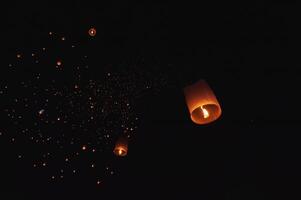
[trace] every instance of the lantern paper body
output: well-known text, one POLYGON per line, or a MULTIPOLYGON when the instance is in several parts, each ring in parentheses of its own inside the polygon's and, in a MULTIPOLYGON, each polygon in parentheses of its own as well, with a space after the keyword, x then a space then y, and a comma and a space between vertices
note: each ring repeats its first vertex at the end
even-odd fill
POLYGON ((214 121, 220 117, 222 111, 220 106, 213 92, 209 86, 204 80, 200 80, 194 84, 188 86, 184 88, 184 92, 186 101, 190 114, 192 121, 196 123, 197 124, 206 124, 214 121))
POLYGON ((128 142, 126 138, 122 137, 118 139, 115 145, 114 152, 115 155, 120 156, 126 156, 128 152, 128 142))

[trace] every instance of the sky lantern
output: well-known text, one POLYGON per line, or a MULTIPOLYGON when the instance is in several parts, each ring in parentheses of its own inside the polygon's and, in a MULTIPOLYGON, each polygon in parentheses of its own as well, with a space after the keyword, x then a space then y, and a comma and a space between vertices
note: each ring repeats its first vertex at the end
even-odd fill
POLYGON ((90 28, 88 32, 90 36, 94 37, 96 34, 96 29, 94 28, 90 28))
POLYGON ((217 99, 213 92, 205 80, 199 80, 199 81, 195 83, 184 88, 184 92, 186 101, 190 114, 191 119, 194 123, 199 124, 207 124, 212 122, 219 118, 221 115, 222 111, 217 99))
POLYGON ((56 66, 61 66, 62 64, 62 63, 59 59, 56 64, 58 65, 56 66))
POLYGON ((128 152, 128 139, 124 137, 119 137, 121 138, 118 138, 117 142, 116 142, 114 150, 114 154, 118 156, 126 156, 128 152))

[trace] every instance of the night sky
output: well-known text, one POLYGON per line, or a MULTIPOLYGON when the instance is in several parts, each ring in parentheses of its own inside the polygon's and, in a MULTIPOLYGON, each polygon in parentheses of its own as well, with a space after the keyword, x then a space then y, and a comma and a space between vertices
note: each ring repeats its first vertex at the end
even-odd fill
POLYGON ((175 3, 133 3, 113 1, 107 2, 76 1, 70 2, 55 1, 27 2, 10 1, 1 7, 1 62, 0 75, 0 155, 2 159, 0 169, 0 199, 193 199, 260 200, 280 198, 287 199, 296 198, 301 187, 300 130, 300 84, 297 33, 298 24, 296 3, 273 3, 268 1, 232 2, 218 2, 194 4, 175 3), (222 116, 211 124, 197 125, 191 121, 184 97, 183 88, 204 78, 213 90, 222 108, 222 116), (115 156, 113 151, 116 140, 121 136, 129 139, 129 154, 124 157, 115 156), (91 27, 96 31, 95 35, 88 34, 91 27))

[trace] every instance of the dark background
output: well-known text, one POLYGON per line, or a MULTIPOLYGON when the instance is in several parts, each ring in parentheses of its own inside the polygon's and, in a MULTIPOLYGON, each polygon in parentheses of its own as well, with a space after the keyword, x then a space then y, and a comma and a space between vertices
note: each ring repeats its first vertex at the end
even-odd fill
MULTIPOLYGON (((0 171, 0 189, 1 199, 144 199, 245 199, 271 199, 276 198, 289 199, 296 198, 300 189, 300 125, 299 68, 297 31, 298 25, 296 3, 273 3, 268 1, 232 2, 227 1, 195 4, 183 3, 135 3, 111 1, 110 3, 85 1, 62 2, 42 1, 33 3, 10 1, 1 7, 1 22, 2 28, 1 47, 3 65, 9 62, 9 56, 15 55, 15 49, 21 47, 33 48, 39 44, 33 33, 42 33, 51 30, 64 32, 81 40, 91 26, 97 27, 97 37, 94 41, 95 54, 99 54, 102 63, 122 64, 135 62, 138 58, 147 63, 155 63, 164 69, 170 67, 170 79, 178 75, 181 81, 174 87, 168 87, 156 95, 146 94, 137 104, 137 110, 143 115, 137 136, 132 144, 129 156, 121 162, 116 161, 120 166, 120 173, 109 180, 100 188, 85 183, 71 180, 56 184, 51 183, 25 164, 20 164, 15 158, 15 147, 0 139, 0 155, 2 159, 0 171), (222 118, 207 126, 198 126, 190 122, 182 91, 182 87, 201 78, 206 79, 219 99, 223 110, 222 118)), ((6 77, 1 71, 1 80, 12 78, 6 77)))

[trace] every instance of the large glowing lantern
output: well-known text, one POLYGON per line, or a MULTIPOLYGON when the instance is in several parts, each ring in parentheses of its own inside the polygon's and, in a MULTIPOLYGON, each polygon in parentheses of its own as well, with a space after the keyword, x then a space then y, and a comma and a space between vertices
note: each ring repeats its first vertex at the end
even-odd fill
POLYGON ((128 139, 124 137, 120 137, 117 141, 115 145, 114 152, 115 155, 120 156, 126 156, 128 152, 128 139))
POLYGON ((199 81, 195 83, 184 88, 184 92, 186 101, 190 114, 191 120, 197 124, 206 124, 214 121, 220 117, 222 112, 219 104, 216 97, 211 89, 207 83, 203 80, 199 80, 199 81))

